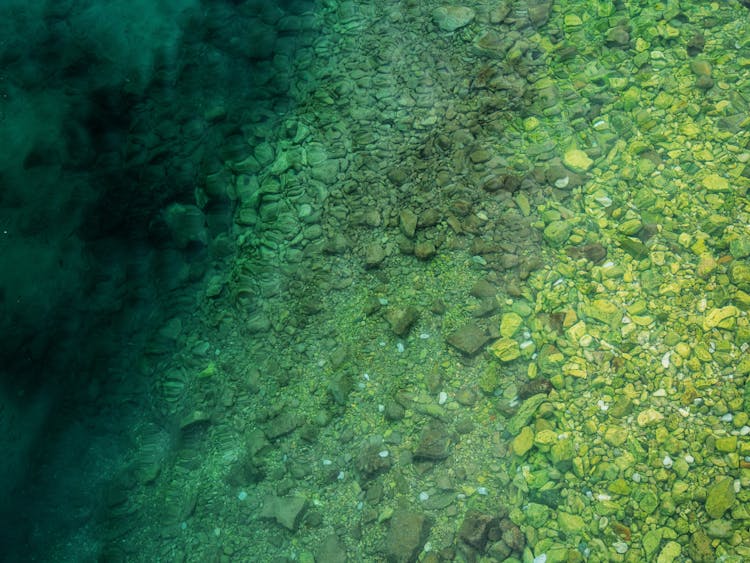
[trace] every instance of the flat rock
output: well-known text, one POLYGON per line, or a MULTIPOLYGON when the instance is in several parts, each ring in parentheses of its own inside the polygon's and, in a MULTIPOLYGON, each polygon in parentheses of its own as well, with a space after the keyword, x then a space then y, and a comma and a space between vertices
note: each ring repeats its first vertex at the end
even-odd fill
POLYGON ((394 333, 398 336, 405 336, 413 324, 415 323, 419 316, 418 310, 410 306, 403 308, 391 308, 386 312, 385 317, 394 333))
POLYGON ((306 508, 307 504, 305 497, 298 495, 292 495, 284 497, 278 497, 274 495, 268 495, 264 501, 260 516, 264 518, 274 519, 279 524, 291 531, 295 531, 306 508))
POLYGON ((718 480, 708 488, 705 504, 706 511, 709 516, 714 519, 718 519, 735 503, 735 495, 733 478, 725 477, 718 480))
POLYGON ((447 342, 461 352, 467 355, 472 355, 479 351, 488 341, 489 337, 483 329, 474 323, 468 323, 451 334, 447 338, 447 342))

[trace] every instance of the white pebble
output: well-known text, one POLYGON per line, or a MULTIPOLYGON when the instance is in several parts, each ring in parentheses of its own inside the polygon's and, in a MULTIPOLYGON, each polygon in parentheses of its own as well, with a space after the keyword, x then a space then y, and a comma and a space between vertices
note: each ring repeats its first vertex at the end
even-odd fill
POLYGON ((389 455, 389 451, 387 450, 383 450, 378 453, 379 457, 383 458, 387 458, 389 455))
POLYGON ((363 378, 367 381, 371 380, 370 379, 370 377, 368 373, 364 373, 363 376, 363 378))
POLYGON ((661 364, 663 368, 667 369, 670 365, 670 363, 671 351, 667 351, 663 356, 661 360, 661 364))
POLYGON ((689 464, 690 464, 694 463, 695 459, 692 455, 688 454, 687 453, 684 457, 685 461, 689 464))
POLYGON ((739 433, 741 436, 745 436, 749 434, 750 434, 750 426, 746 425, 744 425, 744 426, 740 428, 739 433))
POLYGON ((478 494, 484 496, 488 495, 488 491, 486 487, 481 486, 476 489, 478 494))
POLYGON ((535 557, 534 556, 533 563, 546 563, 547 557, 546 553, 543 553, 539 555, 535 557))
POLYGON ((322 463, 324 466, 328 466, 332 465, 332 461, 328 459, 324 459, 323 458, 322 463))
POLYGON ((420 492, 419 496, 419 500, 423 502, 429 499, 429 495, 428 493, 423 491, 424 492, 420 492))
POLYGON ((673 464, 673 461, 669 455, 665 455, 662 462, 665 468, 671 468, 673 464))
POLYGON ((344 471, 340 471, 337 475, 337 479, 338 481, 342 481, 345 479, 345 475, 344 471))
POLYGON ((653 396, 656 397, 666 397, 667 395, 666 390, 662 388, 661 388, 654 391, 653 396))
POLYGON ((397 345, 397 350, 399 353, 403 353, 405 349, 404 345, 402 342, 398 342, 397 345))
POLYGON ((739 493, 741 490, 741 483, 740 479, 735 479, 733 483, 735 493, 739 493))
POLYGON ((380 297, 382 298, 378 298, 379 303, 384 306, 388 304, 388 300, 386 298, 380 297))
POLYGON ((569 184, 569 180, 570 180, 569 176, 564 176, 564 177, 557 179, 554 183, 557 188, 565 188, 569 184))
POLYGON ((441 391, 438 396, 438 404, 443 406, 446 402, 448 397, 446 392, 442 391, 441 391))
POLYGON ((731 413, 727 413, 721 417, 721 420, 724 422, 731 422, 733 419, 733 414, 731 413))
POLYGON ((634 472, 631 478, 632 478, 633 481, 637 483, 640 483, 642 479, 641 475, 637 472, 634 472))
POLYGON ((247 499, 248 495, 249 494, 245 491, 240 491, 237 496, 238 500, 243 501, 247 499))
POLYGON ((419 336, 419 338, 425 340, 430 338, 430 334, 428 333, 420 333, 419 336))
POLYGON ((609 405, 602 400, 601 399, 597 401, 597 405, 601 411, 607 411, 609 407, 609 405))
POLYGON ((385 406, 382 404, 378 404, 377 409, 378 407, 378 412, 381 413, 385 411, 385 406))

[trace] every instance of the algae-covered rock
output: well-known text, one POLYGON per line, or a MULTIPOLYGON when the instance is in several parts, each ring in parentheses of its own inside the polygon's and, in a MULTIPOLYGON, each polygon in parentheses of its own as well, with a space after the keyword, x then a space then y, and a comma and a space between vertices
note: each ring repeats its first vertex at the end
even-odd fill
POLYGON ((710 174, 702 179, 702 185, 710 192, 724 192, 729 191, 730 186, 728 180, 722 177, 717 174, 710 174))
POLYGON ((579 535, 584 531, 585 525, 584 519, 580 516, 560 511, 558 514, 558 523, 560 530, 571 536, 575 536, 579 535))
POLYGON ((620 324, 623 314, 622 309, 612 302, 605 299, 596 299, 589 304, 585 306, 585 313, 592 318, 600 321, 614 328, 620 324))
POLYGON ((528 426, 524 426, 516 437, 512 440, 512 448, 514 453, 520 457, 524 456, 534 445, 534 433, 531 427, 528 426))
POLYGON ((545 525, 549 519, 551 514, 550 508, 545 505, 531 502, 526 505, 525 515, 527 523, 533 527, 538 529, 545 525))
POLYGON ((432 13, 433 21, 441 30, 451 32, 467 25, 475 18, 475 13, 473 9, 465 6, 448 6, 437 7, 432 13))
POLYGON ((735 503, 735 497, 734 482, 732 478, 728 477, 722 477, 708 488, 706 497, 705 506, 707 514, 714 519, 718 519, 735 503))
POLYGON ((504 362, 509 362, 520 357, 520 348, 518 343, 514 340, 510 338, 500 338, 490 346, 490 351, 499 359, 504 362))
POLYGON ((677 559, 680 555, 682 551, 680 544, 675 541, 668 541, 665 545, 660 552, 656 560, 659 563, 671 563, 677 559))
POLYGON ((510 312, 503 315, 500 324, 500 335, 506 338, 512 338, 523 324, 523 318, 515 312, 510 312))
POLYGON ((735 260, 729 265, 728 272, 730 281, 739 288, 744 291, 750 291, 750 263, 740 260, 735 260))
POLYGON ((506 428, 510 433, 514 435, 518 434, 523 427, 528 425, 529 422, 538 408, 547 398, 546 394, 540 393, 530 397, 522 403, 518 411, 508 422, 506 428))
POLYGON ((707 311, 703 321, 703 330, 707 331, 713 328, 731 329, 735 326, 736 318, 739 313, 738 307, 731 305, 719 308, 713 308, 707 311))

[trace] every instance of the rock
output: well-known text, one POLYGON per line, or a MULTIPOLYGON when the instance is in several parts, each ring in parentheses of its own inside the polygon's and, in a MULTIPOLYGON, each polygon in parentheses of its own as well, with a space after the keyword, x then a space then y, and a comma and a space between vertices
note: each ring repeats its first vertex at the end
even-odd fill
POLYGON ((718 519, 735 503, 735 497, 734 482, 732 478, 728 477, 724 477, 719 479, 712 485, 708 488, 706 497, 705 506, 707 514, 714 519, 718 519))
POLYGON ((512 338, 523 324, 523 318, 515 312, 510 312, 503 315, 500 324, 500 335, 506 338, 512 338))
POLYGON ((468 323, 449 335, 446 340, 449 344, 457 349, 461 352, 467 355, 473 355, 483 347, 489 339, 487 333, 475 323, 468 323))
POLYGON ((713 328, 731 329, 735 326, 736 318, 739 314, 738 308, 732 305, 719 308, 713 308, 707 311, 703 320, 703 330, 707 331, 713 328))
POLYGON ((512 441, 512 448, 514 453, 520 457, 524 456, 534 445, 534 432, 530 426, 524 426, 519 433, 512 441))
POLYGON ((307 506, 307 502, 306 498, 300 495, 293 495, 285 497, 278 497, 274 495, 268 495, 264 500, 263 507, 259 517, 264 518, 274 519, 277 523, 291 531, 295 531, 307 506))
POLYGON ((527 6, 529 20, 533 26, 538 28, 543 25, 549 20, 552 4, 552 0, 543 0, 541 1, 537 0, 534 2, 530 2, 527 6))
POLYGON ((745 235, 741 235, 736 238, 731 240, 729 246, 731 255, 736 259, 747 258, 750 254, 750 236, 745 235))
POLYGON ((651 426, 663 420, 664 416, 660 413, 654 409, 649 408, 640 412, 637 416, 636 420, 639 426, 642 427, 651 426))
POLYGON ((474 10, 468 7, 460 6, 442 6, 435 9, 432 13, 433 21, 441 30, 451 32, 467 25, 474 20, 475 16, 474 10))
POLYGON ((620 446, 626 442, 628 435, 628 429, 621 427, 608 427, 605 432, 604 437, 604 441, 611 445, 616 447, 620 446))
POLYGON ((543 232, 544 239, 552 246, 560 246, 568 240, 572 231, 572 226, 568 221, 562 220, 555 220, 546 226, 543 232))
POLYGON ((432 422, 427 425, 421 432, 417 446, 414 452, 414 460, 438 461, 446 458, 450 453, 449 449, 451 440, 444 426, 438 423, 432 422))
POLYGON ((546 394, 541 393, 528 398, 528 399, 522 403, 518 411, 507 423, 506 428, 509 433, 514 435, 518 434, 523 427, 527 426, 529 422, 539 407, 547 398, 546 394))
POLYGON ((292 432, 304 422, 302 415, 289 410, 283 412, 271 420, 270 424, 264 429, 265 434, 269 440, 274 440, 292 432))
POLYGON ((665 545, 660 552, 656 560, 657 563, 671 563, 677 559, 681 555, 682 549, 679 543, 675 541, 668 541, 665 545))
POLYGON ((740 260, 735 260, 729 265, 728 272, 730 280, 735 286, 744 291, 750 291, 750 263, 740 260))
POLYGON ((531 502, 526 505, 525 517, 528 523, 533 527, 538 529, 544 527, 551 515, 551 511, 549 507, 545 505, 531 502))
POLYGON ((510 362, 520 357, 520 348, 518 342, 510 338, 500 338, 491 345, 490 350, 497 358, 504 362, 510 362))
POLYGON ((559 511, 558 514, 558 524, 561 531, 571 536, 578 536, 585 530, 585 522, 583 518, 577 515, 559 511))
POLYGON ((415 244, 414 249, 414 256, 421 260, 428 260, 433 257, 434 257, 437 251, 433 243, 429 241, 422 241, 415 244))
POLYGON ((411 327, 417 320, 419 316, 417 309, 411 306, 404 308, 397 308, 393 307, 388 309, 385 314, 385 317, 394 333, 398 336, 405 336, 411 327))
POLYGON ((410 238, 414 237, 418 222, 418 217, 415 213, 408 209, 404 209, 399 214, 399 222, 401 231, 406 237, 410 238))
POLYGON ((372 479, 374 477, 389 470, 392 464, 392 459, 381 436, 371 436, 361 445, 355 461, 355 466, 361 477, 366 480, 372 479))
POLYGON ((365 250, 365 268, 370 269, 378 267, 384 260, 386 256, 385 250, 381 244, 377 242, 373 242, 368 244, 365 250))
POLYGON ((198 243, 205 246, 208 242, 208 233, 206 223, 206 218, 202 211, 197 207, 193 205, 185 205, 178 203, 173 203, 167 207, 164 213, 164 220, 175 243, 178 248, 185 248, 192 243, 198 243))
POLYGON ((702 185, 710 192, 725 192, 729 191, 730 186, 728 180, 722 177, 717 174, 708 174, 702 181, 702 185))
POLYGON ((584 307, 584 311, 588 317, 595 319, 608 325, 613 328, 617 328, 622 320, 623 314, 623 310, 614 303, 605 299, 596 299, 584 307))
POLYGON ((347 553, 344 545, 336 534, 329 534, 323 541, 317 550, 315 555, 316 561, 331 563, 347 563, 347 553))
POLYGON ((736 451, 738 442, 737 436, 726 436, 717 438, 715 443, 717 451, 725 453, 731 453, 736 451))
POLYGON ((563 154, 563 162, 565 166, 574 172, 581 173, 585 172, 590 169, 593 164, 593 160, 583 151, 579 149, 570 149, 563 154))
POLYGON ((688 549, 688 556, 697 563, 709 563, 715 561, 715 554, 711 544, 711 540, 705 532, 699 529, 691 535, 690 542, 688 549))
POLYGON ((732 522, 730 520, 722 519, 710 520, 706 525, 705 528, 706 535, 710 538, 715 538, 726 539, 732 536, 733 530, 732 522))
POLYGON ((462 541, 482 552, 483 552, 487 543, 489 533, 491 528, 497 525, 497 521, 495 517, 475 510, 469 510, 466 514, 459 530, 459 536, 462 541))
POLYGON ((485 280, 478 280, 474 285, 470 291, 470 294, 475 297, 482 299, 487 298, 494 298, 497 293, 497 288, 491 283, 485 280))
POLYGON ((391 563, 410 563, 415 561, 422 549, 429 530, 429 523, 423 514, 398 508, 394 513, 390 520, 385 542, 385 551, 387 560, 391 563))

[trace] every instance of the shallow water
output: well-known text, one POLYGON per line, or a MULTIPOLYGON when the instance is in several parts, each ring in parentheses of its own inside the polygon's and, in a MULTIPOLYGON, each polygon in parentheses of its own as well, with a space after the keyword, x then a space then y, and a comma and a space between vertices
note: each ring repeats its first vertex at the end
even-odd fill
POLYGON ((118 3, 6 9, 11 30, 26 32, 33 50, 11 40, 3 46, 6 75, 3 217, 4 399, 6 514, 23 514, 4 532, 10 560, 88 561, 744 561, 750 554, 746 507, 750 457, 747 389, 750 291, 747 146, 750 51, 742 3, 630 2, 365 3, 325 1, 166 4, 136 10, 118 3))

